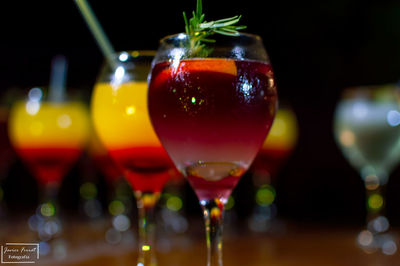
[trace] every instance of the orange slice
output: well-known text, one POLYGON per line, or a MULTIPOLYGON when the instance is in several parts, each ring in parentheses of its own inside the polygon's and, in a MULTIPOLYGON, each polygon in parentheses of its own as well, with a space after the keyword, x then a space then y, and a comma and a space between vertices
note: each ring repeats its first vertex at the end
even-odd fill
POLYGON ((182 60, 176 68, 172 65, 168 68, 163 70, 159 73, 157 75, 154 79, 153 84, 154 87, 158 87, 169 79, 174 77, 177 73, 184 72, 192 73, 199 72, 212 72, 223 73, 232 75, 237 76, 237 68, 234 60, 228 59, 221 59, 211 58, 209 59, 196 59, 182 60))
POLYGON ((204 71, 230 74, 236 76, 237 74, 237 70, 236 65, 234 60, 226 59, 221 59, 211 58, 209 59, 203 59, 199 60, 197 59, 181 61, 178 67, 177 71, 197 72, 204 71))

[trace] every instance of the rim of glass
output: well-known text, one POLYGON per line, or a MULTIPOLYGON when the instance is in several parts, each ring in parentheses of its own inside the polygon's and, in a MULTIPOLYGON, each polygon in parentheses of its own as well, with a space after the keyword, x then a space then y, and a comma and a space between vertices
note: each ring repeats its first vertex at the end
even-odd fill
MULTIPOLYGON (((161 38, 159 42, 162 43, 166 41, 167 40, 175 38, 179 36, 185 36, 183 37, 190 36, 186 33, 182 32, 181 33, 171 34, 166 36, 162 38, 161 38)), ((259 40, 261 41, 262 39, 259 35, 251 33, 247 33, 239 32, 239 35, 235 36, 227 36, 234 38, 244 36, 259 40)))

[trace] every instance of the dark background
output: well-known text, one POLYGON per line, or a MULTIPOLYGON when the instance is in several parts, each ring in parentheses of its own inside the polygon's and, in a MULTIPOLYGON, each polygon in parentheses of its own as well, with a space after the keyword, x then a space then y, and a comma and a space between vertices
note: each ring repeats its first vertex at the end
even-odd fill
MULTIPOLYGON (((297 115, 300 129, 299 141, 295 151, 274 180, 278 192, 277 201, 280 216, 290 220, 308 222, 331 224, 360 225, 364 222, 365 209, 363 184, 356 171, 349 166, 336 146, 332 135, 332 119, 335 105, 344 87, 397 82, 400 76, 400 1, 366 1, 344 0, 312 1, 263 1, 255 0, 237 1, 221 0, 217 1, 203 0, 203 7, 207 20, 243 14, 242 24, 249 26, 246 31, 260 35, 269 54, 276 76, 280 99, 290 104, 297 115)), ((2 91, 24 89, 34 86, 48 84, 51 58, 58 54, 63 54, 69 59, 68 86, 82 91, 88 100, 98 72, 103 61, 103 57, 73 1, 15 1, 2 5, 0 19, 1 28, 0 51, 0 87, 2 91)), ((153 1, 114 0, 110 1, 89 1, 116 50, 156 49, 160 38, 166 35, 184 31, 182 11, 191 12, 195 7, 195 0, 153 1)), ((16 213, 33 207, 37 197, 35 182, 17 161, 6 181, 6 200, 16 213)), ((400 173, 397 169, 392 174, 388 188, 388 215, 394 225, 400 225, 400 214, 397 207, 400 201, 400 173)), ((73 209, 79 202, 77 188, 80 182, 78 165, 64 181, 61 197, 65 208, 73 209)), ((248 174, 243 179, 234 193, 237 200, 238 213, 244 216, 248 215, 249 196, 252 192, 248 174)), ((188 202, 194 201, 192 193, 188 202)))

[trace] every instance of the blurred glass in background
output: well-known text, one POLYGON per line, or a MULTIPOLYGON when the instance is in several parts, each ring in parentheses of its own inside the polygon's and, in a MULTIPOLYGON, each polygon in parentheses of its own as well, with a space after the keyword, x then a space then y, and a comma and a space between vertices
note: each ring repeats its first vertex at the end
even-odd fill
POLYGON ((337 105, 334 120, 334 132, 336 141, 348 161, 359 173, 364 182, 366 191, 367 223, 367 227, 359 233, 357 240, 360 247, 369 254, 379 250, 384 254, 391 255, 397 251, 398 242, 389 230, 390 226, 384 211, 386 203, 385 192, 389 176, 400 160, 400 107, 399 103, 400 95, 399 87, 393 84, 388 85, 356 87, 346 89, 337 105))
POLYGON ((21 100, 14 103, 10 112, 8 131, 11 143, 18 155, 35 178, 40 188, 40 202, 35 214, 30 217, 28 223, 30 229, 37 232, 37 239, 40 244, 40 251, 41 255, 59 256, 60 244, 65 245, 59 238, 62 233, 62 223, 57 200, 59 188, 64 177, 77 162, 86 145, 89 134, 89 116, 87 106, 82 102, 74 100, 68 100, 65 85, 66 60, 62 57, 54 57, 53 66, 49 90, 45 90, 39 86, 29 90, 26 100, 21 100))

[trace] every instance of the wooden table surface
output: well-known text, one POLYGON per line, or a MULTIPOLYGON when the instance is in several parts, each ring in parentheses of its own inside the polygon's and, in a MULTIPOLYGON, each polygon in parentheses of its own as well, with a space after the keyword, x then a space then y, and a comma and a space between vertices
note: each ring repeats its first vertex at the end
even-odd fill
MULTIPOLYGON (((309 226, 291 225, 279 234, 263 233, 256 233, 245 230, 241 227, 227 228, 224 233, 224 265, 229 266, 243 265, 256 266, 382 266, 400 265, 400 252, 390 256, 377 253, 371 254, 366 254, 357 247, 355 239, 360 228, 337 228, 325 226, 309 226)), ((64 223, 65 230, 62 237, 62 241, 66 247, 59 259, 41 257, 36 265, 59 265, 100 266, 104 265, 123 266, 135 265, 136 257, 136 245, 133 230, 130 240, 114 245, 107 243, 104 237, 105 223, 93 223, 70 221, 64 223)), ((199 221, 190 224, 191 231, 181 235, 164 236, 159 239, 158 243, 160 247, 157 255, 159 266, 206 266, 206 255, 205 240, 203 236, 204 232, 199 221)), ((26 229, 26 223, 9 223, 1 227, 1 244, 6 242, 29 241, 34 242, 35 234, 26 229)))

